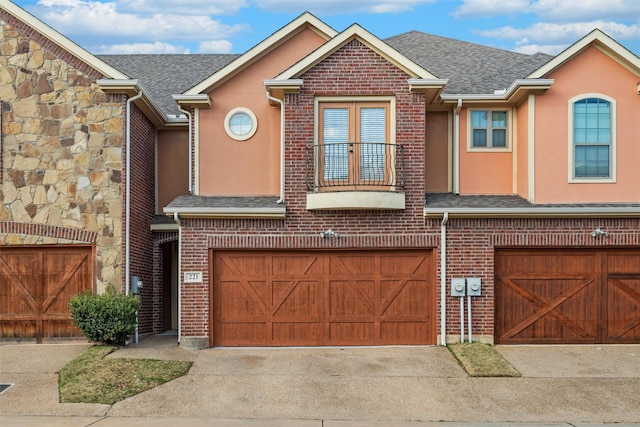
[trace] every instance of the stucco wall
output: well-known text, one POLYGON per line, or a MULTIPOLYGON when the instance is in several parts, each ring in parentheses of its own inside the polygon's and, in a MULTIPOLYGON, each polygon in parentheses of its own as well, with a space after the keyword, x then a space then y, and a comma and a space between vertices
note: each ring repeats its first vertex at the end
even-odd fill
POLYGON ((613 59, 595 47, 589 47, 547 77, 556 80, 545 96, 536 97, 535 130, 536 139, 535 176, 536 203, 626 202, 637 202, 639 198, 640 169, 637 164, 640 157, 640 148, 637 123, 640 116, 640 98, 637 93, 638 77, 613 59), (569 183, 569 134, 568 130, 569 100, 576 96, 589 93, 605 95, 616 100, 616 183, 569 183))

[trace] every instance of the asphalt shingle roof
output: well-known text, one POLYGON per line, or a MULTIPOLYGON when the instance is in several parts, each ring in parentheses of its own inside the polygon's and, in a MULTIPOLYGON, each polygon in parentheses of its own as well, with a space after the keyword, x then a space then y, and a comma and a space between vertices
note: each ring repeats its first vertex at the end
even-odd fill
POLYGON ((179 208, 237 208, 241 209, 264 208, 282 208, 284 205, 277 203, 279 196, 208 196, 186 195, 180 195, 167 206, 168 210, 179 208))
MULTIPOLYGON (((461 94, 492 94, 496 90, 505 89, 517 79, 523 78, 549 61, 553 57, 545 54, 528 55, 415 31, 411 31, 385 40, 389 45, 439 78, 447 78, 449 82, 443 92, 461 94)), ((167 115, 180 115, 177 105, 171 95, 181 94, 207 78, 240 56, 236 54, 143 54, 139 55, 97 55, 100 59, 133 79, 138 79, 163 112, 167 115)))
POLYGON ((181 94, 207 78, 241 55, 234 54, 184 54, 180 55, 168 54, 143 54, 139 55, 97 55, 100 59, 133 79, 138 79, 142 85, 166 115, 178 115, 182 114, 171 95, 176 94, 181 94))
POLYGON ((439 78, 450 80, 442 93, 469 94, 492 94, 496 90, 504 89, 511 85, 514 80, 524 78, 554 57, 540 53, 533 55, 529 55, 495 48, 415 31, 411 31, 403 34, 385 39, 386 43, 439 78))
POLYGON ((561 207, 580 208, 639 208, 640 204, 636 203, 594 203, 546 204, 533 204, 518 195, 458 195, 451 193, 426 193, 425 198, 425 208, 430 209, 494 209, 494 210, 519 208, 532 209, 555 208, 561 207))

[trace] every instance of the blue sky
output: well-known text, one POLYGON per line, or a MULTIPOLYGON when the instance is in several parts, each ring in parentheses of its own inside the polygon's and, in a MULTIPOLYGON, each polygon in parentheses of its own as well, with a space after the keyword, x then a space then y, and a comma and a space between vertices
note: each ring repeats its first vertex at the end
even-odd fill
POLYGON ((12 0, 17 4, 94 54, 161 53, 243 53, 306 10, 311 12, 339 32, 356 22, 382 39, 413 30, 525 53, 543 52, 555 55, 595 28, 599 28, 640 57, 640 0, 360 0, 12 0))

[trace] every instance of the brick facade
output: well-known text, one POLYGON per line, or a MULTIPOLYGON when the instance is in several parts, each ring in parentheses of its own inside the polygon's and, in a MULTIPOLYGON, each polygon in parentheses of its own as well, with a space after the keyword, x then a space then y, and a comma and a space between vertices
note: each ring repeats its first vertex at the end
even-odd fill
MULTIPOLYGON (((299 94, 286 95, 285 156, 285 200, 287 208, 286 218, 281 220, 221 219, 182 219, 181 271, 203 271, 204 279, 202 284, 181 284, 182 310, 182 336, 209 336, 211 283, 210 274, 211 250, 235 248, 242 249, 357 249, 434 248, 437 264, 433 285, 437 287, 437 328, 440 332, 440 255, 441 219, 425 219, 423 215, 425 163, 425 115, 423 95, 409 93, 407 75, 357 41, 352 41, 303 75, 304 83, 299 94), (321 96, 390 95, 396 96, 396 140, 405 147, 406 187, 406 209, 402 211, 310 211, 306 209, 305 147, 314 140, 314 97, 321 96), (331 227, 340 234, 340 239, 321 239, 319 232, 331 227)), ((482 296, 473 298, 473 334, 489 341, 493 338, 494 318, 494 277, 493 269, 495 249, 506 247, 524 247, 591 248, 595 246, 630 247, 640 245, 640 232, 637 219, 463 219, 451 218, 447 224, 447 295, 452 277, 481 277, 483 286, 482 296), (589 233, 597 227, 605 228, 610 232, 608 240, 594 240, 589 233)), ((447 336, 451 337, 460 333, 459 299, 447 296, 447 336)))
MULTIPOLYGON (((130 275, 139 277, 143 284, 140 295, 142 300, 142 306, 138 313, 139 319, 139 332, 152 332, 154 317, 153 261, 154 236, 150 229, 150 225, 155 213, 155 150, 156 132, 154 126, 136 106, 132 105, 130 117, 131 147, 130 177, 131 181, 129 197, 130 197, 130 275)), ((123 206, 126 202, 126 195, 123 190, 123 206)), ((123 186, 126 186, 126 174, 123 178, 123 186)), ((123 268, 123 285, 126 280, 123 268)), ((121 250, 125 253, 125 242, 121 250)))
POLYGON ((423 248, 436 246, 438 235, 428 233, 422 213, 424 197, 424 171, 425 103, 423 95, 411 93, 407 81, 408 75, 355 39, 348 43, 302 76, 304 84, 299 94, 287 95, 285 103, 285 190, 286 218, 281 220, 221 219, 186 219, 182 221, 181 271, 202 271, 205 277, 202 284, 181 284, 181 333, 185 336, 209 336, 210 279, 209 275, 210 249, 251 249, 320 249, 423 248), (405 190, 406 210, 400 211, 307 211, 306 206, 305 157, 306 147, 314 140, 314 102, 315 96, 352 96, 394 95, 396 100, 396 142, 404 146, 405 166, 405 190), (319 232, 331 227, 341 235, 340 239, 322 239, 319 232))
MULTIPOLYGON (((480 277, 482 281, 482 296, 472 298, 473 334, 492 337, 494 332, 494 258, 495 250, 501 248, 612 248, 638 248, 640 244, 640 219, 592 218, 577 219, 573 218, 561 219, 450 219, 447 223, 447 293, 450 287, 449 280, 453 277, 480 277), (599 227, 606 229, 609 234, 606 239, 594 239, 591 235, 591 231, 599 227)), ((458 298, 447 297, 447 334, 460 334, 460 311, 458 298)), ((440 268, 438 264, 438 285, 440 282, 440 268)), ((439 225, 440 220, 428 220, 439 225)))

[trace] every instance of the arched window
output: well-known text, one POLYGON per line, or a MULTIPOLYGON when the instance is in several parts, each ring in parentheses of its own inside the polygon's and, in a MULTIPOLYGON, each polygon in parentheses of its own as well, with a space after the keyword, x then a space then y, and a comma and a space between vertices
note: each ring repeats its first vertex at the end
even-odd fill
POLYGON ((590 95, 570 101, 570 131, 571 155, 573 163, 572 170, 572 178, 576 181, 587 179, 612 179, 614 171, 615 121, 615 100, 606 99, 602 96, 590 95))

